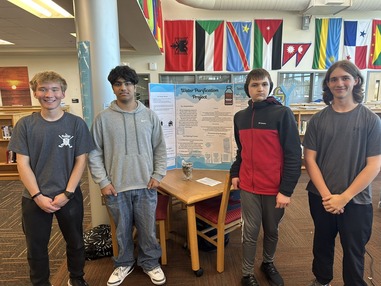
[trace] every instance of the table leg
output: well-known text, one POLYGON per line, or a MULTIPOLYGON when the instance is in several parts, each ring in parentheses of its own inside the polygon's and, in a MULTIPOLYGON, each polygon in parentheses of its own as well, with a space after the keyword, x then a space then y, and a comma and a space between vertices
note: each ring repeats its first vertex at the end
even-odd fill
POLYGON ((198 247, 197 236, 196 217, 195 210, 195 205, 193 204, 191 205, 187 205, 187 210, 188 230, 189 244, 191 259, 192 270, 195 272, 196 276, 202 276, 203 272, 202 268, 200 268, 199 257, 198 247))

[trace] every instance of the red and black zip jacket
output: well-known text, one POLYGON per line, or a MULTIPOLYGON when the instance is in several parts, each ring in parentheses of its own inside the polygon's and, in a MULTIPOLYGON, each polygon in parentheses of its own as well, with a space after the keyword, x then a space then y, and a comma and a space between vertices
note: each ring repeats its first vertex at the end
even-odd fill
POLYGON ((232 178, 239 177, 240 181, 240 189, 252 193, 264 195, 277 195, 279 192, 290 197, 293 192, 301 173, 301 144, 295 118, 292 112, 289 108, 282 105, 273 97, 269 96, 266 100, 254 103, 251 99, 247 108, 236 113, 234 117, 234 131, 236 143, 238 148, 235 162, 232 165, 230 171, 232 178))

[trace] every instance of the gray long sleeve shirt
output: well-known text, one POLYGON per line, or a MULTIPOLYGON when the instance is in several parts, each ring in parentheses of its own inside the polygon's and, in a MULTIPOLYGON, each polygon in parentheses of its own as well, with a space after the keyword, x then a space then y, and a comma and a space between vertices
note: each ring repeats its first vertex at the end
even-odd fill
POLYGON ((121 192, 135 189, 146 188, 151 177, 159 181, 166 175, 166 160, 167 156, 165 140, 159 118, 153 111, 145 107, 142 103, 138 102, 138 106, 134 111, 128 112, 119 108, 114 100, 110 107, 99 113, 95 119, 91 129, 96 149, 89 153, 89 167, 94 181, 102 188, 111 183, 117 192, 121 192))

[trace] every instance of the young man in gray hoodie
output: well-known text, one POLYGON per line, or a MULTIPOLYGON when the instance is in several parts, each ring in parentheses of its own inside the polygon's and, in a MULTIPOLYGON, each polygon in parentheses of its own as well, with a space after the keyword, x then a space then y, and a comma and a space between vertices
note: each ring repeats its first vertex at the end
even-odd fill
POLYGON ((117 66, 109 72, 108 80, 111 84, 116 98, 109 107, 98 114, 91 129, 96 147, 89 155, 89 167, 94 181, 99 185, 107 207, 116 225, 116 236, 118 244, 118 254, 114 259, 115 268, 108 281, 107 286, 120 285, 127 276, 133 271, 135 263, 134 253, 133 226, 136 226, 138 233, 138 250, 137 265, 142 267, 145 273, 150 277, 153 284, 162 285, 167 281, 160 265, 161 249, 156 238, 156 220, 155 216, 157 200, 157 186, 166 173, 166 145, 159 117, 135 98, 138 79, 136 71, 127 66, 117 66))

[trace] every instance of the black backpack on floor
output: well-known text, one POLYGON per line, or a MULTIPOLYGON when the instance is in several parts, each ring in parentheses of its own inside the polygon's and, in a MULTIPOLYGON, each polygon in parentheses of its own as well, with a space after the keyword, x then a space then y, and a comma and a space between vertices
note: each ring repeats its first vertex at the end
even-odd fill
POLYGON ((84 232, 84 238, 85 256, 86 260, 92 260, 104 257, 112 256, 113 254, 112 246, 111 231, 110 225, 102 224, 84 232))

